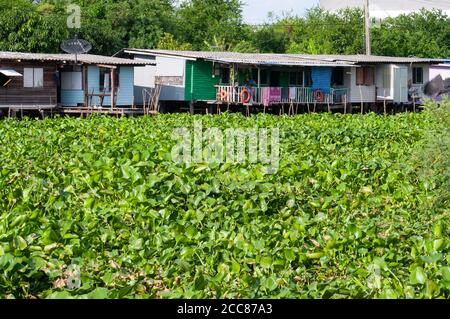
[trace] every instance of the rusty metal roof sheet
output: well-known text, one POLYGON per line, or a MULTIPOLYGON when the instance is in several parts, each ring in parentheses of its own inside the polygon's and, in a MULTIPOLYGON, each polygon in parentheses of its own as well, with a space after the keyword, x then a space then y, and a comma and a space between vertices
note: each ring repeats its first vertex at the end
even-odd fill
POLYGON ((160 50, 142 49, 124 49, 117 54, 126 53, 139 53, 153 55, 175 56, 187 58, 211 60, 214 61, 228 63, 237 63, 263 65, 284 65, 325 66, 351 66, 360 64, 381 63, 438 63, 448 61, 448 59, 439 59, 408 57, 395 57, 367 55, 319 55, 297 54, 278 54, 256 53, 217 52, 195 51, 160 50))
POLYGON ((354 62, 344 61, 335 59, 333 60, 320 59, 286 54, 250 53, 220 52, 192 51, 153 50, 141 49, 125 49, 115 55, 123 53, 139 53, 151 55, 157 55, 174 56, 195 59, 201 59, 225 63, 235 63, 259 65, 272 65, 295 66, 351 66, 355 64, 354 62))
MULTIPOLYGON (((10 52, 0 52, 0 60, 15 60, 38 61, 44 61, 67 62, 75 62, 75 55, 71 54, 58 54, 36 53, 10 52)), ((98 55, 86 54, 77 54, 77 60, 79 63, 92 64, 119 65, 151 65, 155 62, 143 61, 139 61, 130 59, 126 59, 115 57, 111 57, 98 55)))

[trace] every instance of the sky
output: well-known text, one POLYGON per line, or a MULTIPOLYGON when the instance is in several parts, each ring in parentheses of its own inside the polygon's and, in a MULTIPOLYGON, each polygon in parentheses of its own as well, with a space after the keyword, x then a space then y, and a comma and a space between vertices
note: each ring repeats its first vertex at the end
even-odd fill
POLYGON ((287 12, 291 13, 295 15, 302 15, 305 11, 307 9, 319 4, 319 0, 242 0, 243 4, 244 2, 243 14, 245 22, 253 24, 257 24, 262 23, 268 20, 267 16, 269 12, 273 12, 276 15, 281 16, 283 12, 287 12))

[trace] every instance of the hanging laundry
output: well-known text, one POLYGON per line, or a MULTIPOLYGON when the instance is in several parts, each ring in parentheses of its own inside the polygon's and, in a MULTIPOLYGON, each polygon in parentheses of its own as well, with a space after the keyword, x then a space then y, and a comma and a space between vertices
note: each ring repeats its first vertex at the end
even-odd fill
POLYGON ((281 101, 281 99, 282 91, 280 87, 271 87, 270 90, 270 102, 276 103, 280 103, 281 101))
POLYGON ((270 88, 266 87, 265 87, 261 89, 262 91, 262 100, 263 104, 265 107, 269 106, 270 102, 270 88))
POLYGON ((297 99, 297 89, 293 87, 292 87, 290 88, 289 89, 289 99, 292 101, 297 99))

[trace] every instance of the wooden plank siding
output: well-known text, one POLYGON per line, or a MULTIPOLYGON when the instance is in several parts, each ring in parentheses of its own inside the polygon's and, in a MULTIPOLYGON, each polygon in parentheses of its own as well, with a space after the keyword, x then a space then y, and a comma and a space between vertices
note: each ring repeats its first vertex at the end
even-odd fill
POLYGON ((39 62, 18 62, 0 61, 0 68, 5 69, 12 69, 23 75, 24 73, 24 68, 43 68, 43 88, 24 88, 24 77, 12 77, 12 81, 5 87, 0 87, 0 104, 9 105, 7 104, 20 105, 22 104, 27 105, 40 104, 44 105, 49 104, 57 104, 57 63, 51 63, 47 62, 43 63, 39 62))
POLYGON ((216 90, 215 86, 219 84, 220 80, 220 77, 213 77, 213 63, 208 61, 194 61, 186 60, 185 91, 185 101, 202 100, 216 100, 216 90))

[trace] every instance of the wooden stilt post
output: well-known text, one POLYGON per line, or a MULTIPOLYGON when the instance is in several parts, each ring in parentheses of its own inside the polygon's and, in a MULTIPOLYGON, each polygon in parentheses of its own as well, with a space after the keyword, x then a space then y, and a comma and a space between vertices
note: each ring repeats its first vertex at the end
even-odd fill
POLYGON ((88 93, 89 93, 88 89, 87 74, 87 69, 86 71, 87 66, 83 65, 82 68, 82 85, 84 97, 84 107, 87 107, 89 103, 88 100, 88 93))
POLYGON ((363 100, 362 91, 361 85, 357 86, 359 87, 360 98, 361 108, 361 114, 363 114, 364 108, 364 104, 363 100))
POLYGON ((386 98, 386 91, 384 88, 383 99, 384 115, 388 114, 387 113, 386 98))
POLYGON ((111 110, 113 110, 115 106, 115 72, 114 68, 111 68, 111 73, 110 71, 111 77, 111 110))
POLYGON ((345 94, 344 97, 344 114, 348 113, 347 112, 347 94, 345 94))
POLYGON ((190 101, 189 106, 190 114, 193 115, 194 115, 194 102, 192 101, 190 101))

